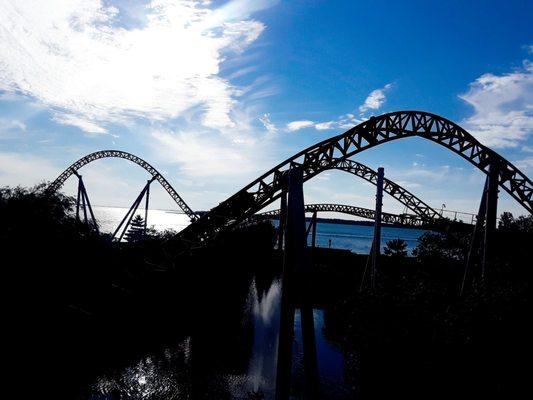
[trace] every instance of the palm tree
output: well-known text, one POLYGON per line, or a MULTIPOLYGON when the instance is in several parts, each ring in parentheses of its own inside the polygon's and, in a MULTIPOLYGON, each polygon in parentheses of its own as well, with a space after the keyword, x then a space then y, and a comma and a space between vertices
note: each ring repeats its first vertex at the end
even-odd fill
POLYGON ((399 257, 403 257, 407 256, 407 242, 402 239, 399 238, 388 241, 385 248, 384 249, 384 254, 388 256, 399 257))

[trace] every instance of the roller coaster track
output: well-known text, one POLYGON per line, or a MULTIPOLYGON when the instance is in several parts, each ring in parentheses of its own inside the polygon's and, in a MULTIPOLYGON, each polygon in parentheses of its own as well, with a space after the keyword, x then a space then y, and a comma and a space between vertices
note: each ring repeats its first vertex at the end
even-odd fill
POLYGON ((378 145, 403 138, 420 137, 437 143, 462 157, 487 175, 491 166, 497 169, 499 187, 503 189, 529 212, 533 212, 533 182, 515 166, 495 152, 482 144, 460 126, 438 115, 417 111, 398 111, 371 118, 341 134, 325 140, 302 151, 279 164, 218 205, 179 233, 176 238, 188 241, 205 241, 216 235, 220 230, 230 227, 243 220, 248 218, 280 197, 283 186, 283 175, 289 168, 301 168, 305 181, 341 162, 361 152, 378 145))
POLYGON ((99 159, 106 158, 121 158, 132 162, 140 166, 153 176, 169 194, 176 203, 191 220, 191 221, 195 221, 199 218, 196 214, 185 202, 171 185, 154 167, 144 160, 130 153, 116 150, 102 150, 87 155, 81 158, 72 164, 51 183, 47 189, 49 191, 53 192, 58 190, 70 176, 76 173, 79 169, 87 164, 99 159))
MULTIPOLYGON (((372 220, 375 220, 375 211, 371 209, 346 205, 336 204, 305 204, 305 212, 336 212, 372 220)), ((424 219, 419 216, 404 214, 400 214, 382 213, 382 222, 393 225, 412 226, 423 226, 425 223, 424 219)), ((256 215, 262 217, 278 216, 281 210, 273 210, 256 215)))
MULTIPOLYGON (((404 188, 392 181, 384 178, 383 190, 417 214, 428 222, 434 220, 442 218, 439 213, 416 196, 404 188)), ((349 159, 342 159, 336 162, 329 168, 348 172, 362 178, 375 185, 377 184, 377 172, 365 165, 349 159)))

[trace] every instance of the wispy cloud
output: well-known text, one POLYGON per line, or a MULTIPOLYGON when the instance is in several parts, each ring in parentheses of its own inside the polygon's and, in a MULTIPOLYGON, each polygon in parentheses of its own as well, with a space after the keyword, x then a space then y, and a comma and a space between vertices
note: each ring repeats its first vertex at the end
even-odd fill
POLYGON ((508 147, 516 147, 527 139, 533 132, 533 64, 529 61, 525 61, 521 69, 507 74, 499 75, 488 73, 481 76, 471 83, 468 92, 458 96, 474 108, 474 114, 463 121, 462 125, 482 142, 491 147, 503 148, 508 147))
POLYGON ((270 114, 267 113, 260 117, 259 118, 260 122, 262 123, 266 130, 270 133, 276 133, 278 130, 274 123, 271 122, 270 118, 270 114))
POLYGON ((7 118, 0 118, 0 138, 15 137, 22 132, 26 131, 27 127, 24 122, 17 119, 7 118))
POLYGON ((163 163, 176 164, 180 165, 180 174, 186 177, 201 178, 223 177, 229 179, 246 176, 251 178, 269 167, 268 152, 268 144, 251 141, 247 142, 232 142, 227 140, 222 136, 214 136, 204 132, 160 130, 153 130, 151 136, 150 145, 157 156, 163 163))
POLYGON ((332 129, 335 127, 336 123, 336 121, 327 121, 325 122, 317 123, 314 125, 316 130, 327 130, 332 129))
POLYGON ((364 113, 369 110, 376 110, 380 108, 386 100, 386 93, 392 86, 391 82, 382 88, 373 90, 367 97, 364 102, 359 108, 360 113, 364 113))
POLYGON ((287 131, 292 132, 297 131, 301 129, 311 127, 315 125, 316 124, 312 121, 308 120, 296 120, 298 121, 293 121, 288 123, 286 126, 287 131))
POLYGON ((300 120, 289 122, 286 126, 286 131, 293 132, 301 129, 308 128, 313 128, 319 131, 327 130, 340 129, 348 129, 362 122, 365 119, 360 119, 356 118, 353 114, 348 113, 338 117, 336 120, 332 120, 323 122, 316 122, 309 120, 300 120))
POLYGON ((352 113, 344 114, 332 120, 318 122, 307 120, 300 120, 289 122, 286 126, 287 131, 291 132, 306 128, 313 128, 320 131, 336 129, 349 129, 367 119, 364 115, 365 112, 369 110, 376 110, 380 108, 386 100, 386 91, 393 87, 390 82, 383 87, 372 91, 366 98, 364 102, 358 109, 360 113, 360 117, 358 118, 352 113))
POLYGON ((121 9, 100 0, 77 0, 23 1, 7 0, 0 3, 0 90, 26 95, 49 107, 57 122, 73 125, 92 133, 104 133, 112 123, 122 123, 133 118, 142 118, 152 121, 163 121, 179 117, 187 110, 197 108, 202 110, 201 125, 214 129, 231 128, 235 123, 233 113, 239 90, 219 75, 221 63, 233 54, 239 54, 259 37, 265 27, 261 22, 248 18, 252 13, 273 5, 276 1, 263 0, 251 2, 240 0, 231 1, 217 9, 209 8, 209 2, 194 2, 182 0, 155 0, 146 5, 143 17, 144 23, 134 27, 120 25, 121 9))

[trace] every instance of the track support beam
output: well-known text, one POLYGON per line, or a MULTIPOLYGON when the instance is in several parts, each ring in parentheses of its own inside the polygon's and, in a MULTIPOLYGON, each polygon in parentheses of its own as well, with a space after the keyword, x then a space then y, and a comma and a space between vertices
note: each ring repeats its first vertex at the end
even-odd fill
POLYGON ((78 187, 76 205, 76 219, 80 222, 80 206, 82 207, 83 217, 83 222, 87 225, 91 225, 98 233, 99 231, 98 226, 86 189, 81 175, 76 172, 74 172, 78 179, 78 187), (88 220, 90 216, 90 221, 88 220))
POLYGON ((486 203, 485 226, 485 230, 483 248, 483 253, 481 273, 482 279, 486 278, 487 272, 487 265, 493 261, 493 238, 496 230, 497 218, 497 207, 499 187, 499 166, 493 159, 489 166, 489 170, 487 180, 486 203))
POLYGON ((283 188, 280 198, 280 209, 278 229, 278 249, 281 250, 283 249, 284 241, 284 234, 287 216, 287 190, 283 188))
POLYGON ((307 258, 307 246, 304 199, 303 194, 303 172, 301 168, 291 168, 287 174, 287 181, 288 189, 286 221, 284 240, 285 244, 281 302, 280 325, 278 345, 276 380, 276 400, 288 400, 290 396, 292 356, 292 345, 294 333, 294 315, 296 303, 300 303, 302 330, 302 338, 304 350, 304 366, 306 398, 315 399, 318 394, 318 373, 314 327, 313 313, 309 299, 309 291, 310 265, 307 258))
POLYGON ((471 236, 470 245, 469 251, 467 257, 464 274, 462 282, 460 292, 461 297, 466 285, 466 281, 468 280, 468 276, 473 265, 478 260, 480 239, 484 229, 485 223, 487 199, 488 178, 487 176, 485 183, 480 203, 479 209, 477 214, 476 221, 473 232, 471 236))
POLYGON ((371 286, 374 291, 376 284, 376 279, 378 259, 380 255, 381 241, 381 224, 383 191, 384 171, 384 167, 378 167, 378 174, 376 186, 376 196, 375 215, 374 234, 372 246, 371 251, 371 286))
MULTIPOLYGON (((147 213, 149 201, 148 199, 149 193, 150 184, 157 178, 154 177, 147 181, 147 184, 143 188, 138 196, 135 200, 130 208, 116 229, 110 239, 113 240, 117 237, 118 232, 121 231, 121 233, 118 238, 119 243, 127 231, 130 224, 139 206, 145 195, 147 196, 146 203, 146 207, 145 216, 147 219, 147 213)), ((144 228, 146 232, 146 219, 144 228)))

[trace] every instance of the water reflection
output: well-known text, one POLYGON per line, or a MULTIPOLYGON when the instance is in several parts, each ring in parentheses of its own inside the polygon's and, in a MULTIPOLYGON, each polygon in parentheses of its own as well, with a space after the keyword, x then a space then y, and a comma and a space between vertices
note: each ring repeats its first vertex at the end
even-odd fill
POLYGON ((252 285, 252 292, 254 331, 253 351, 249 366, 248 373, 250 384, 250 390, 254 392, 260 392, 269 398, 274 395, 275 385, 275 375, 277 346, 279 325, 279 320, 281 289, 281 284, 279 280, 274 280, 271 285, 265 293, 257 293, 257 286, 254 281, 252 285))
MULTIPOLYGON (((270 285, 265 285, 261 290, 255 279, 250 286, 245 308, 242 312, 241 328, 243 336, 241 345, 236 345, 229 340, 225 340, 223 332, 228 327, 221 326, 215 327, 216 332, 204 332, 200 338, 190 337, 171 348, 148 355, 129 366, 100 376, 90 387, 87 399, 96 400, 135 399, 189 399, 193 398, 242 399, 274 399, 275 393, 277 352, 280 312, 281 282, 275 278, 270 285), (237 367, 242 356, 248 357, 247 368, 237 367), (234 354, 234 360, 227 360, 227 353, 234 354), (232 349, 215 350, 230 345, 232 349), (246 349, 246 342, 250 343, 251 349, 246 349), (209 345, 205 340, 209 336, 209 345)), ((354 389, 344 383, 343 355, 336 345, 326 339, 323 333, 325 326, 323 310, 313 310, 321 389, 327 393, 326 399, 345 399, 354 389)), ((293 351, 292 385, 293 398, 302 398, 304 374, 302 336, 299 310, 295 315, 293 351)))
POLYGON ((91 387, 93 394, 88 398, 96 400, 103 399, 109 400, 114 399, 143 399, 147 400, 156 399, 184 399, 189 398, 190 386, 188 381, 190 352, 190 340, 189 338, 180 343, 176 348, 163 350, 162 354, 155 354, 142 359, 138 363, 115 372, 101 376, 91 387))

